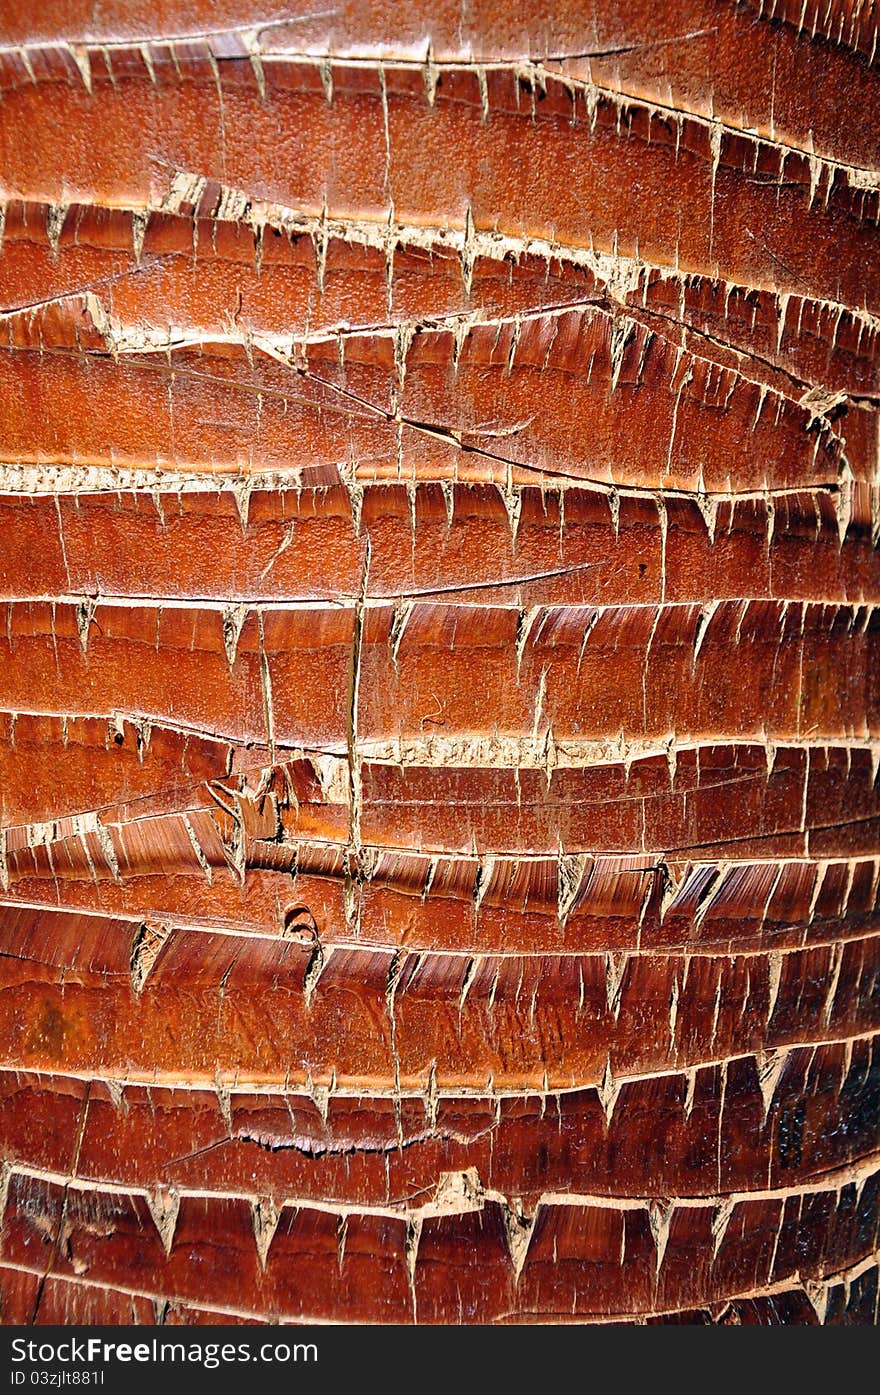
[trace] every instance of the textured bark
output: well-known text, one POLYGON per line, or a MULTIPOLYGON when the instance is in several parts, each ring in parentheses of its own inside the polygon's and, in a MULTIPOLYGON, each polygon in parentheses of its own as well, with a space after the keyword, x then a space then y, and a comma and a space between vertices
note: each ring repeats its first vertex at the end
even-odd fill
POLYGON ((493 0, 293 7, 270 0, 170 0, 166 3, 8 2, 0 19, 0 1077, 0 1310, 4 1322, 877 1322, 880 1245, 880 694, 878 402, 880 398, 880 85, 874 3, 723 0, 509 6, 493 0))

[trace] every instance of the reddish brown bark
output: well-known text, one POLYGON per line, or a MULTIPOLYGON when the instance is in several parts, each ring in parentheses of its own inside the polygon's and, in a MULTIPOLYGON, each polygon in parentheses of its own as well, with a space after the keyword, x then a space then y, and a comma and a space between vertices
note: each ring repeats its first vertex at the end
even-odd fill
POLYGON ((325 16, 254 0, 87 5, 51 0, 38 8, 7 3, 0 25, 0 540, 0 1313, 4 1322, 877 1322, 880 1163, 880 709, 878 394, 880 151, 875 9, 855 0, 812 6, 710 0, 523 7, 349 1, 325 16))

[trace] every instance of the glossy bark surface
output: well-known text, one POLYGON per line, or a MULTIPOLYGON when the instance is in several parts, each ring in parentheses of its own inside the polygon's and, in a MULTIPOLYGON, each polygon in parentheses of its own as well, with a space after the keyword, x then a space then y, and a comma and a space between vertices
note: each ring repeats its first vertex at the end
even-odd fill
POLYGON ((0 1311, 4 1322, 877 1322, 880 1207, 880 698, 878 398, 880 391, 880 83, 873 4, 633 3, 451 3, 293 7, 262 0, 85 3, 6 4, 0 22, 0 1011, 0 1311))

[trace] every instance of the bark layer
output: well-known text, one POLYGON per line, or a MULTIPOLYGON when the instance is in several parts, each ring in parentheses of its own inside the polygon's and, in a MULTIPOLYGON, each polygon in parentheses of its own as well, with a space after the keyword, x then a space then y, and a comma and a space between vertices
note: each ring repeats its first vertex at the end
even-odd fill
POLYGON ((880 1237, 880 698, 878 396, 880 134, 874 5, 675 0, 667 5, 549 3, 514 21, 497 2, 376 7, 359 0, 309 15, 263 0, 90 6, 50 0, 39 8, 7 3, 0 25, 0 600, 0 1312, 11 1322, 877 1322, 880 1237))

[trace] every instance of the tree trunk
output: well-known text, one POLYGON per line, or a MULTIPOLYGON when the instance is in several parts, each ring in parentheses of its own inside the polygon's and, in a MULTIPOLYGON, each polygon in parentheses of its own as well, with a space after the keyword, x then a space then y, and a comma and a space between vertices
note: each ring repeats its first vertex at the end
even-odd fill
POLYGON ((876 1321, 880 1162, 877 530, 880 96, 874 4, 836 0, 503 3, 490 0, 296 7, 270 0, 15 1, 0 18, 3 372, 0 376, 0 1069, 3 1196, 0 1286, 4 1322, 867 1322, 876 1321))

